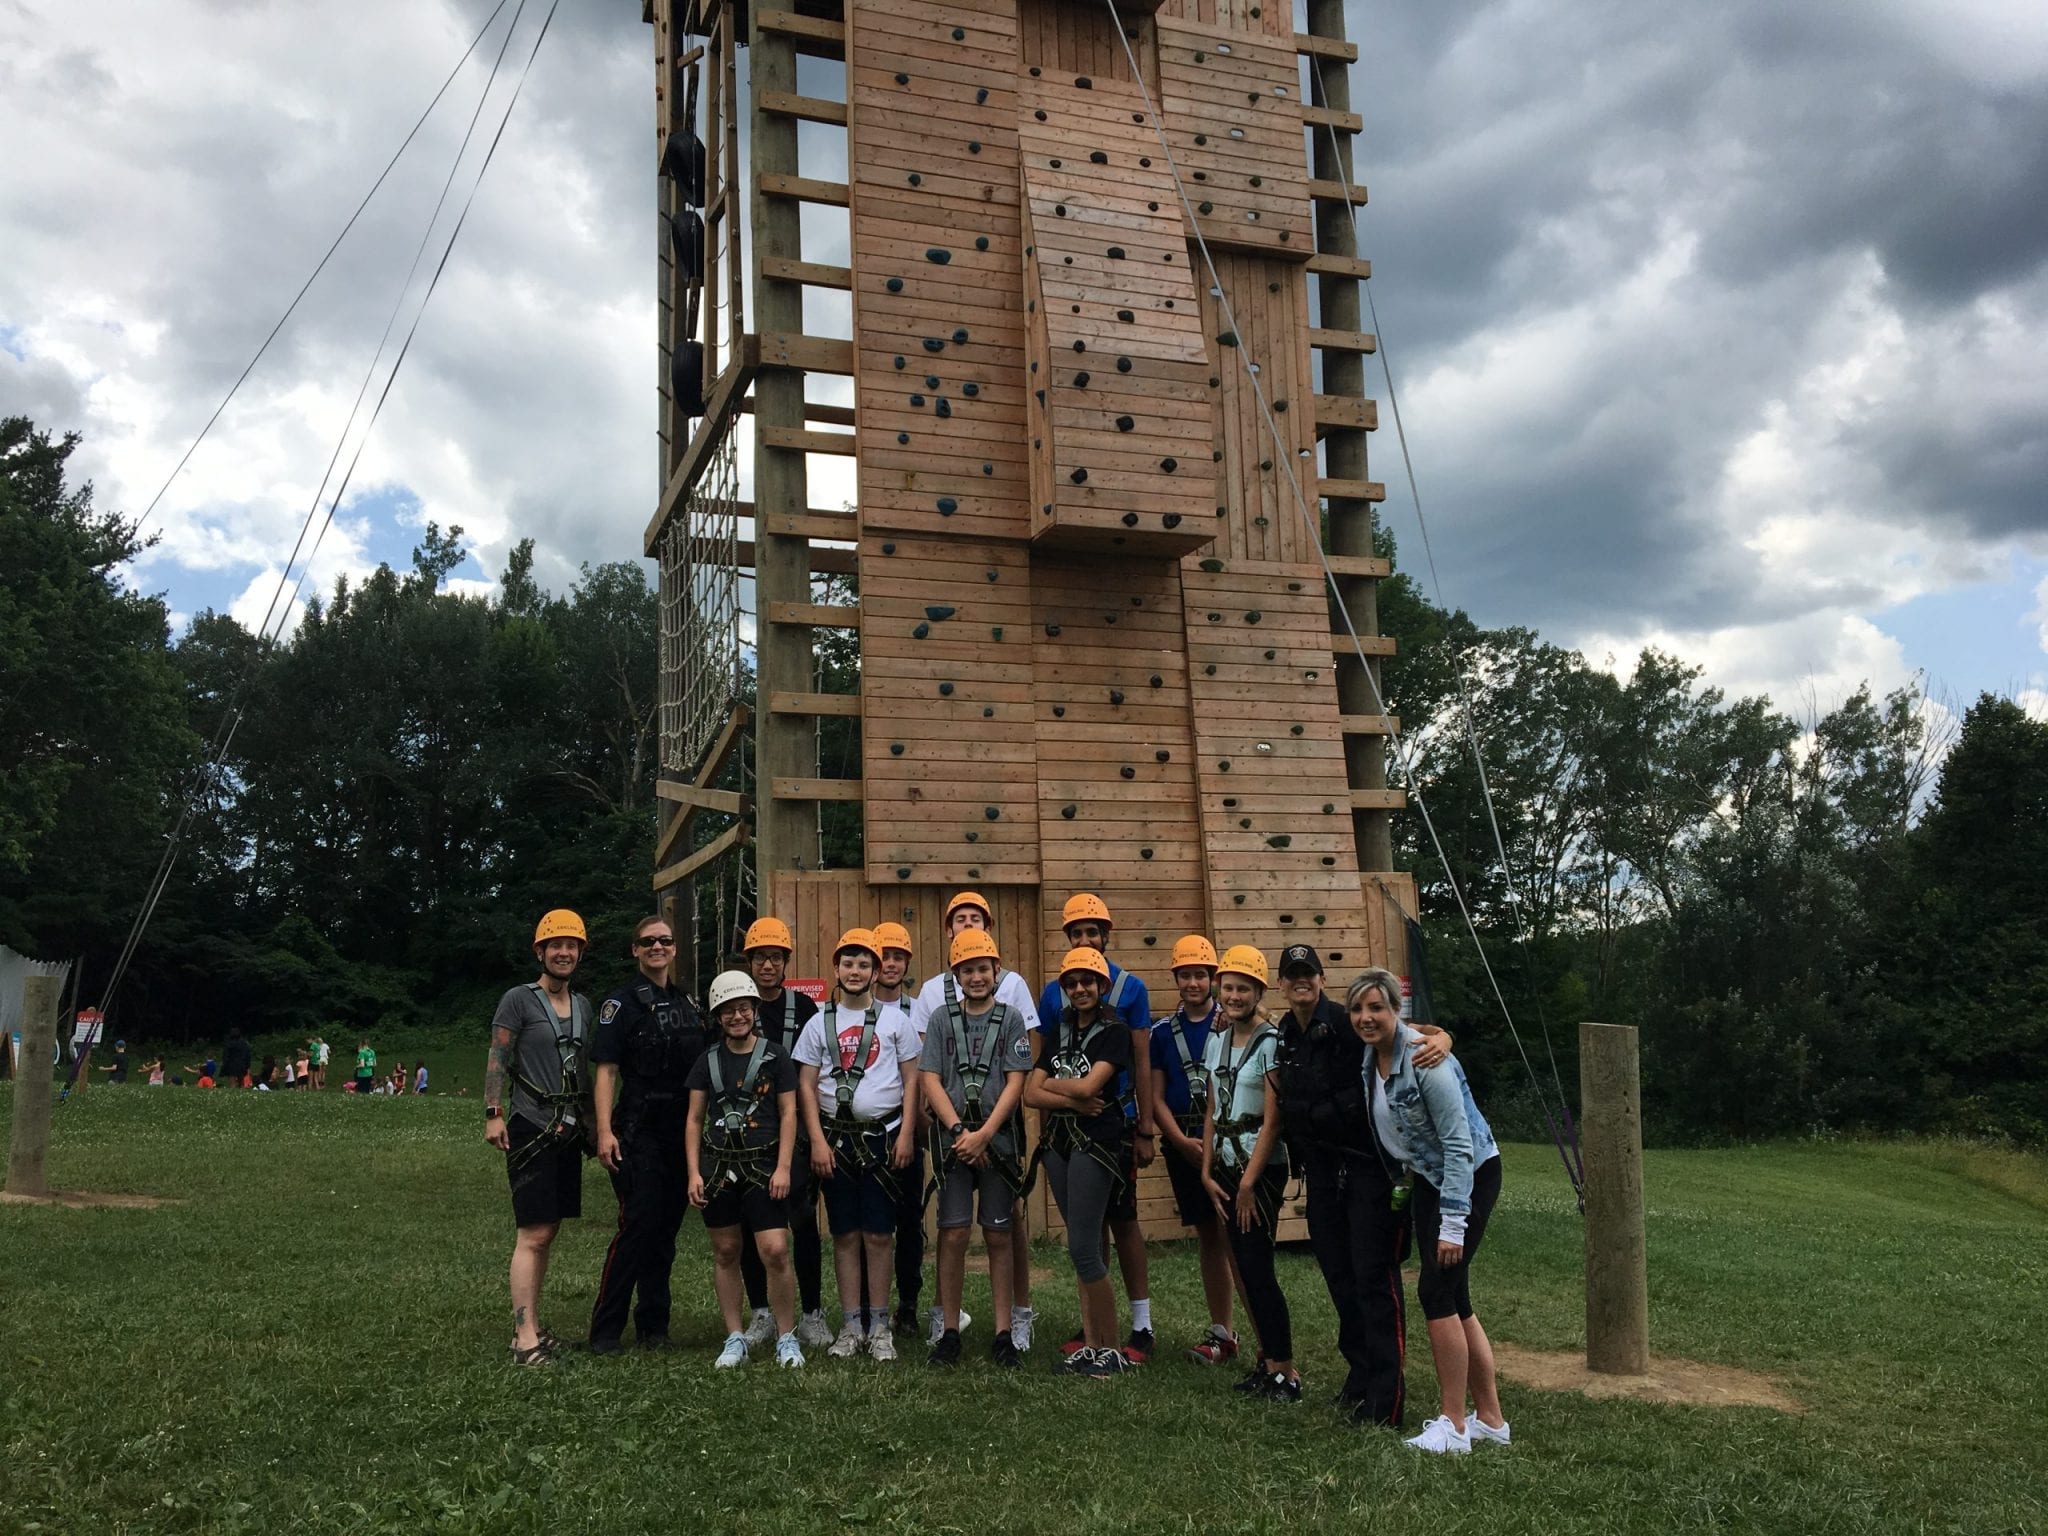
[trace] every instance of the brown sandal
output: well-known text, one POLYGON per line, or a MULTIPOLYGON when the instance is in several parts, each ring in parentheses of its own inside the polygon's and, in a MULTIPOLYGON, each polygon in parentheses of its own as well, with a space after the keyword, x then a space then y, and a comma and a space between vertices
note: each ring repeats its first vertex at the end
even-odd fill
POLYGON ((510 1349, 510 1363, 514 1366, 540 1366, 555 1363, 556 1353, 549 1340, 544 1335, 535 1346, 523 1350, 515 1344, 510 1349))

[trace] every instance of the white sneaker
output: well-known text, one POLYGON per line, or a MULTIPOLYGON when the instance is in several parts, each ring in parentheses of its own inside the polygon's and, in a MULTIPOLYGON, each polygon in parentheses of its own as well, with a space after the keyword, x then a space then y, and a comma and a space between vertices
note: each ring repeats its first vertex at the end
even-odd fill
POLYGON ((778 1366, 784 1368, 802 1368, 807 1364, 796 1333, 793 1331, 780 1336, 776 1350, 776 1361, 778 1366))
POLYGON ((1012 1315, 1011 1336, 1012 1344, 1019 1353, 1028 1353, 1031 1347, 1033 1310, 1027 1307, 1013 1307, 1012 1315))
POLYGON ((799 1320, 796 1332, 798 1340, 805 1346, 822 1347, 833 1343, 834 1336, 821 1310, 803 1313, 799 1320))
MULTIPOLYGON (((942 1308, 935 1306, 928 1310, 928 1324, 927 1345, 935 1347, 945 1332, 942 1308)), ((964 1335, 972 1321, 972 1316, 963 1306, 959 1313, 959 1331, 964 1335)))
POLYGON ((866 1342, 867 1336, 860 1323, 850 1321, 843 1326, 835 1340, 831 1343, 828 1353, 835 1358, 849 1358, 861 1352, 866 1342))
POLYGON ((1467 1439, 1473 1444, 1489 1442, 1504 1445, 1510 1445, 1510 1425, 1504 1420, 1502 1425, 1496 1428, 1485 1424, 1475 1413, 1467 1417, 1467 1439))
POLYGON ((1468 1454, 1472 1446, 1468 1434, 1456 1428, 1447 1416, 1440 1416, 1428 1421, 1419 1435, 1407 1439, 1406 1444, 1419 1450, 1437 1454, 1468 1454))
POLYGON ((722 1350, 715 1362, 715 1369, 729 1369, 739 1367, 748 1359, 749 1347, 746 1335, 741 1332, 732 1332, 727 1337, 722 1350))
POLYGON ((886 1323, 874 1328, 867 1338, 868 1352, 873 1359, 880 1361, 893 1361, 898 1358, 893 1339, 893 1330, 886 1323))
POLYGON ((775 1322, 770 1309, 756 1309, 743 1334, 749 1347, 764 1345, 776 1336, 775 1322))

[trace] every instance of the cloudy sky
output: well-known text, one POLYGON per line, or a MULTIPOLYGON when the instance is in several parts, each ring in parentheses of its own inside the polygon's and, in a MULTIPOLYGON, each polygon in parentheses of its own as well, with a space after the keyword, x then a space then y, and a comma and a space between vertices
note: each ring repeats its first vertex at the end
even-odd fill
MULTIPOLYGON (((1353 0, 1365 249, 1447 601, 1621 662, 1652 642, 1701 662, 1730 690, 1768 690, 1786 708, 1827 707, 1865 677, 1886 688, 1924 671, 1931 690, 1966 703, 1980 690, 2048 697, 2048 8, 2012 0, 1735 0, 1713 7, 1522 0, 1460 7, 1353 0)), ((497 0, 355 0, 345 8, 244 0, 0 0, 0 410, 85 434, 81 460, 106 506, 143 509, 497 0)), ((486 585, 517 537, 539 541, 544 580, 564 586, 580 562, 631 557, 655 496, 651 41, 635 0, 565 0, 313 573, 314 584, 408 554, 425 519, 462 525, 477 557, 459 574, 486 585)), ((211 605, 257 620, 331 456, 518 0, 511 1, 406 158, 152 520, 161 540, 137 575, 184 616, 211 605)), ((446 237, 545 7, 530 0, 438 228, 446 237)), ((1374 471, 1390 483, 1387 519, 1420 572, 1417 527, 1384 402, 1374 471)), ((806 229, 814 259, 844 259, 829 214, 806 229)), ((393 344, 411 323, 425 275, 414 277, 393 344)))

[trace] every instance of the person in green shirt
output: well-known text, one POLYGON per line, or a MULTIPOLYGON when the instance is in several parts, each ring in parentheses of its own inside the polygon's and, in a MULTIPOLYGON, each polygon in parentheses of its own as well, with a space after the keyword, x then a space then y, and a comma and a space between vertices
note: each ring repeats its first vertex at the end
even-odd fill
POLYGON ((366 1038, 360 1038, 356 1055, 355 1078, 355 1091, 358 1096, 368 1096, 374 1090, 375 1084, 376 1055, 366 1038))

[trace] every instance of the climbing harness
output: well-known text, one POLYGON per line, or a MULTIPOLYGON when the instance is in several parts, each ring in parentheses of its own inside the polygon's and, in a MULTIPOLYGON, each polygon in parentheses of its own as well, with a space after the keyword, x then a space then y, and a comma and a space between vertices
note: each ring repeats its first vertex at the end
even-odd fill
MULTIPOLYGON (((1127 1180, 1120 1149, 1129 1135, 1128 1124, 1122 1125, 1115 1140, 1106 1143, 1089 1134, 1073 1110, 1056 1110, 1045 1113, 1045 1134, 1027 1172, 1027 1192, 1047 1151, 1057 1152, 1069 1158, 1084 1153, 1102 1166, 1112 1179, 1112 1201, 1127 1180)), ((1051 1057, 1052 1075, 1071 1079, 1085 1076, 1089 1068, 1087 1048, 1107 1026, 1103 1008, 1085 1033, 1077 1036, 1078 1021, 1069 1007, 1055 1026, 1054 1043, 1056 1048, 1051 1057), (1060 1045, 1060 1032, 1067 1032, 1067 1044, 1060 1045)))
POLYGON ((836 1160, 845 1159, 858 1171, 873 1171, 892 1200, 896 1198, 897 1179, 886 1152, 886 1125, 883 1121, 858 1117, 853 1113, 853 1103, 866 1072, 869 1055, 875 1048, 879 1010, 872 1002, 864 1015, 860 1034, 851 1062, 847 1061, 840 1047, 836 1020, 839 1012, 837 1003, 826 1003, 821 1014, 821 1026, 827 1048, 834 1052, 834 1114, 823 1122, 824 1137, 836 1160))
POLYGON ((582 1073, 586 1026, 584 999, 572 992, 569 1018, 561 1018, 544 988, 538 983, 529 983, 526 989, 533 994, 545 1018, 554 1022, 561 1069, 561 1087, 552 1091, 531 1081, 521 1072, 515 1059, 510 1072, 513 1083, 546 1108, 551 1116, 539 1134, 509 1156, 511 1167, 520 1168, 544 1149, 574 1143, 589 1156, 594 1150, 586 1131, 583 1112, 587 1103, 582 1073))
POLYGON ((1204 1062, 1190 1050, 1185 1033, 1191 1023, 1181 1008, 1168 1019, 1168 1032, 1174 1043, 1183 1074, 1189 1088, 1190 1108, 1186 1113, 1176 1116, 1176 1122, 1184 1134, 1199 1141, 1202 1132, 1211 1091, 1211 1076, 1204 1062))
MULTIPOLYGON (((944 979, 947 1017, 955 1059, 959 1065, 966 1102, 957 1127, 935 1127, 932 1176, 925 1189, 922 1201, 927 1205, 955 1163, 953 1144, 959 1132, 979 1130, 986 1122, 988 1110, 983 1101, 987 1081, 995 1072, 995 1061, 1006 1026, 1012 1015, 1009 1005, 993 1001, 980 1038, 971 1042, 954 977, 949 972, 944 979)), ((994 1137, 987 1149, 989 1163, 1019 1197, 1028 1189, 1026 1170, 1014 1153, 994 1137)), ((998 1132, 998 1139, 1018 1122, 1013 1115, 998 1132)))
POLYGON ((746 1144, 746 1132, 758 1129, 757 1086, 767 1050, 766 1042, 757 1038, 738 1083, 727 1084, 724 1058, 732 1054, 722 1044, 713 1048, 708 1067, 712 1087, 711 1102, 716 1114, 708 1128, 716 1132, 718 1140, 707 1147, 712 1168, 706 1185, 715 1190, 729 1184, 741 1187, 766 1187, 772 1174, 773 1147, 746 1144))

